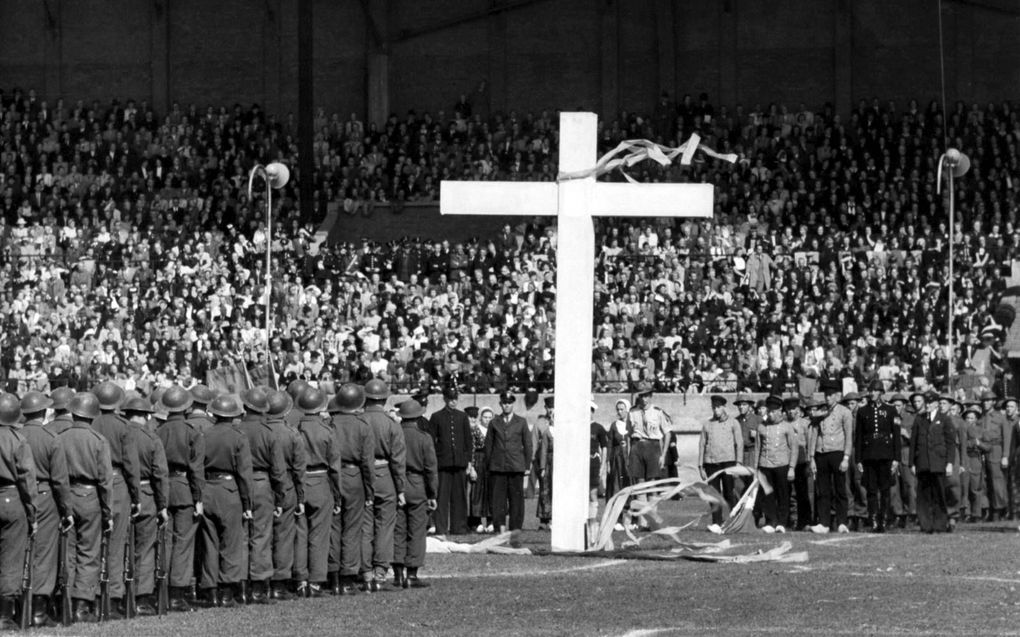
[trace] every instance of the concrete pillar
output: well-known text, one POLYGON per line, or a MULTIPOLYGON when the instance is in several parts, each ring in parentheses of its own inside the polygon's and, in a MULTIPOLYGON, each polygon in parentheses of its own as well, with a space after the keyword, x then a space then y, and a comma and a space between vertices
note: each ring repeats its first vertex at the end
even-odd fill
POLYGON ((620 5, 614 0, 610 1, 600 5, 601 55, 601 70, 600 74, 601 94, 600 116, 605 121, 615 118, 620 109, 619 78, 619 41, 620 35, 618 14, 620 5))
POLYGON ((853 23, 852 0, 834 0, 836 4, 833 46, 833 87, 834 105, 837 113, 847 117, 853 107, 854 102, 853 87, 853 23))
POLYGON ((151 4, 150 22, 151 42, 150 64, 151 80, 151 101, 152 107, 158 115, 162 116, 169 112, 171 102, 170 91, 170 47, 169 24, 170 0, 157 0, 151 4))

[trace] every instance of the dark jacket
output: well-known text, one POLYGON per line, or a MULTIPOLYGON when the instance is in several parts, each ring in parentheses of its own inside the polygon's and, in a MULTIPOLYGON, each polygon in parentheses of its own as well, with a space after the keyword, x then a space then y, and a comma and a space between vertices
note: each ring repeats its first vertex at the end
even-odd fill
POLYGON ((957 438, 956 431, 951 419, 947 414, 938 413, 932 421, 929 411, 915 416, 913 434, 911 441, 910 461, 912 466, 919 472, 944 473, 946 469, 946 464, 951 463, 956 451, 957 438))
POLYGON ((492 420, 486 435, 485 450, 489 465, 488 469, 492 472, 505 472, 522 473, 530 468, 534 455, 532 439, 532 435, 529 431, 525 419, 515 414, 506 417, 501 414, 492 420))
POLYGON ((197 502, 202 501, 205 484, 205 441, 199 430, 181 414, 174 413, 168 416, 166 421, 157 426, 156 433, 163 445, 169 473, 168 507, 192 506, 197 502))
POLYGON ((473 458, 473 445, 469 419, 465 412, 445 407, 431 415, 429 422, 429 432, 433 439, 439 467, 443 469, 453 468, 457 469, 466 468, 473 458))
POLYGON ((854 441, 855 458, 859 462, 879 460, 892 461, 899 461, 901 457, 901 439, 898 421, 898 413, 893 406, 883 403, 876 404, 870 402, 858 409, 855 420, 854 441))

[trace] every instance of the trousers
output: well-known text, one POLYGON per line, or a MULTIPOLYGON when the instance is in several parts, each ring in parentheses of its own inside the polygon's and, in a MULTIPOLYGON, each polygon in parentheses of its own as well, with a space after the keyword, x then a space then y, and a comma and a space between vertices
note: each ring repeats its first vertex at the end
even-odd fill
POLYGON ((113 518, 113 530, 109 539, 109 550, 108 565, 110 597, 115 599, 122 598, 124 594, 124 563, 125 547, 128 534, 128 526, 131 522, 130 513, 130 499, 126 483, 120 471, 115 471, 111 496, 111 507, 113 518))
POLYGON ((60 519, 56 504, 48 484, 39 483, 39 487, 36 502, 36 519, 38 527, 35 539, 32 561, 33 567, 33 594, 47 596, 52 594, 56 585, 58 565, 58 548, 60 519))
POLYGON ((205 501, 205 514, 202 521, 202 558, 200 588, 212 588, 226 584, 235 584, 246 578, 248 560, 245 524, 241 500, 236 482, 233 478, 225 477, 207 481, 203 496, 205 501))
POLYGON ((920 530, 924 532, 946 531, 948 527, 948 511, 946 499, 947 487, 945 474, 921 471, 917 473, 917 513, 920 530))
POLYGON ((325 582, 327 575, 327 567, 330 555, 330 540, 333 518, 334 498, 326 475, 307 475, 305 479, 305 515, 296 519, 295 531, 294 578, 300 581, 325 582))
POLYGON ((397 509, 394 537, 394 545, 393 564, 400 565, 411 568, 419 568, 424 566, 428 517, 423 475, 407 472, 405 493, 406 505, 397 509))
POLYGON ((524 514, 523 481, 524 477, 523 472, 492 472, 490 476, 492 481, 492 501, 493 523, 497 528, 505 526, 507 521, 507 513, 509 509, 509 530, 522 530, 524 514))
POLYGON ((782 466, 770 468, 760 467, 759 469, 772 486, 772 493, 764 495, 762 499, 762 509, 767 525, 773 526, 784 525, 789 515, 790 501, 790 484, 787 478, 789 468, 786 464, 782 466))
POLYGON ((135 557, 135 595, 148 595, 154 592, 155 584, 155 547, 157 535, 157 513, 151 485, 144 484, 140 485, 140 515, 134 520, 135 530, 135 541, 134 545, 135 557))
POLYGON ((836 527, 847 524, 849 497, 848 499, 846 473, 838 470, 844 456, 842 451, 815 454, 815 461, 817 474, 815 483, 816 489, 816 511, 819 524, 831 529, 834 523, 836 527), (833 511, 836 515, 833 522, 833 511))
MULTIPOLYGON (((73 598, 92 601, 97 597, 100 571, 100 547, 102 524, 99 496, 96 487, 91 485, 71 485, 71 509, 76 523, 68 543, 68 552, 72 557, 70 562, 68 586, 73 598)), ((0 595, 7 594, 0 584, 0 595)), ((5 565, 0 572, 7 573, 5 565)), ((0 541, 0 553, 4 550, 0 541)), ((0 498, 1 503, 6 498, 0 498)))
POLYGON ((383 578, 393 560, 394 544, 394 532, 397 514, 396 507, 397 495, 388 464, 375 467, 373 507, 364 514, 361 541, 362 548, 360 572, 364 574, 374 572, 383 578))
MULTIPOLYGON (((731 507, 735 505, 736 501, 733 476, 723 473, 708 484, 719 491, 727 504, 731 507)), ((733 466, 737 463, 732 462, 714 463, 705 463, 703 467, 707 478, 722 469, 733 466)), ((722 524, 724 520, 723 508, 712 508, 712 518, 714 524, 722 524)))
POLYGON ((249 555, 249 577, 254 581, 262 581, 269 580, 274 574, 272 548, 273 544, 274 512, 274 496, 267 473, 256 472, 253 479, 252 508, 252 534, 248 541, 249 555))
POLYGON ((277 581, 288 580, 293 576, 295 557, 297 529, 295 513, 296 509, 296 496, 294 488, 291 484, 285 490, 285 498, 281 515, 273 520, 273 539, 272 544, 273 566, 273 579, 277 581))
POLYGON ((891 468, 892 460, 866 460, 862 462, 863 468, 862 483, 866 491, 868 517, 879 521, 884 524, 885 518, 889 513, 890 492, 893 482, 891 468))
POLYGON ((439 470, 437 506, 435 517, 436 534, 443 535, 449 533, 456 535, 467 534, 467 491, 466 468, 449 467, 439 470))
MULTIPOLYGON (((0 597, 8 597, 17 595, 21 589, 22 566, 27 546, 28 524, 24 507, 17 489, 14 485, 0 489, 0 597)), ((98 500, 95 509, 98 517, 98 500)), ((98 567, 95 574, 98 583, 98 567)), ((98 547, 96 552, 98 557, 98 547)))
POLYGON ((333 516, 329 547, 329 572, 339 571, 344 576, 358 575, 362 560, 362 539, 365 510, 365 496, 364 487, 359 466, 349 466, 341 469, 341 514, 333 516))

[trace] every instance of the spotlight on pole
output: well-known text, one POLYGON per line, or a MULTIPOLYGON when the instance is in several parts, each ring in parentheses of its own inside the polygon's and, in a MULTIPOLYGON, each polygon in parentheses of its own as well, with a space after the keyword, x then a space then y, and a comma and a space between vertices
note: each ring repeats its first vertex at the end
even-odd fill
POLYGON ((290 175, 289 169, 284 164, 277 162, 272 162, 265 169, 270 186, 275 189, 281 189, 288 183, 290 175))
POLYGON ((940 195, 942 191, 942 177, 943 167, 948 168, 948 182, 949 186, 948 197, 949 210, 948 267, 947 312, 947 356, 948 360, 947 389, 951 393, 953 389, 952 380, 954 373, 954 365, 953 324, 954 320, 953 293, 954 238, 955 210, 954 179, 967 173, 970 167, 969 157, 955 148, 949 148, 939 159, 937 174, 937 191, 940 195))

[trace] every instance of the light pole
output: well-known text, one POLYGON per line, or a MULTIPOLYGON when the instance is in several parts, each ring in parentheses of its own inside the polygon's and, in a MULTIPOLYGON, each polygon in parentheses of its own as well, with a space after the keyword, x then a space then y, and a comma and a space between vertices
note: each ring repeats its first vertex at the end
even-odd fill
POLYGON ((947 167, 949 208, 949 232, 948 289, 947 334, 948 352, 947 389, 948 393, 952 393, 951 381, 954 371, 953 323, 954 319, 953 296, 953 269, 954 247, 953 236, 955 220, 955 206, 954 183, 955 178, 963 175, 970 169, 970 159, 956 148, 949 148, 939 159, 937 175, 937 193, 941 194, 943 166, 947 167))
POLYGON ((265 183, 266 191, 266 244, 265 305, 265 351, 269 368, 268 373, 272 376, 271 354, 270 350, 272 326, 271 311, 271 258, 272 236, 272 189, 280 189, 286 185, 290 176, 289 169, 283 164, 276 161, 265 166, 257 164, 250 170, 248 189, 249 200, 253 200, 253 185, 256 177, 261 177, 265 183))

